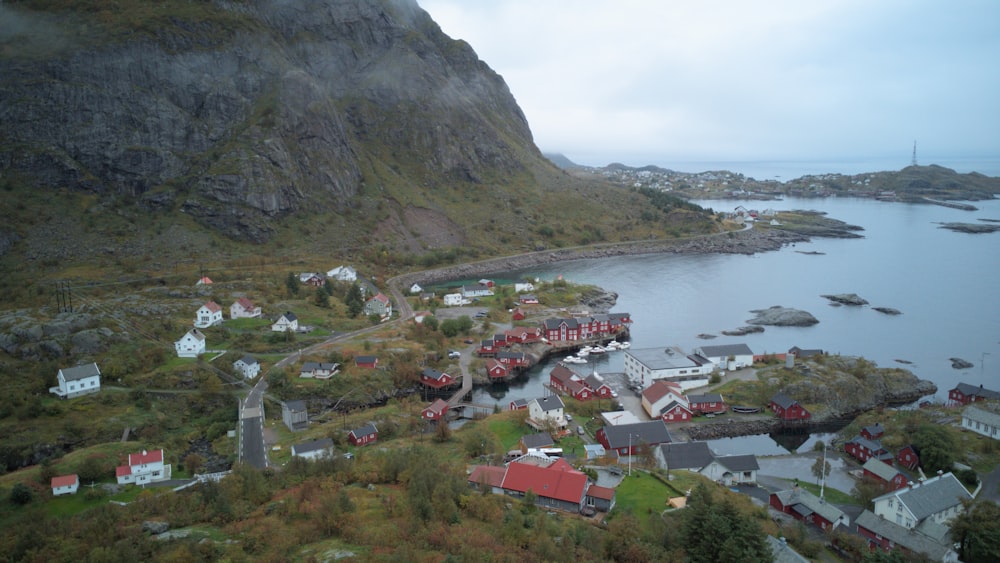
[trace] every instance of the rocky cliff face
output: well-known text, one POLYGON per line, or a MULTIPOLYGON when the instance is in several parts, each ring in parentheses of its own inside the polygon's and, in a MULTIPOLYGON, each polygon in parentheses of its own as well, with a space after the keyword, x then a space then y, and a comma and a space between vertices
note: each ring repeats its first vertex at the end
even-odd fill
POLYGON ((480 182, 484 176, 523 170, 525 159, 540 158, 524 117, 504 83, 464 42, 449 39, 414 0, 266 0, 196 3, 171 1, 87 10, 32 8, 52 3, 30 2, 0 5, 0 158, 3 176, 19 178, 45 189, 69 188, 127 200, 150 211, 180 211, 235 238, 263 242, 272 234, 272 219, 321 205, 343 210, 362 189, 371 170, 385 167, 431 186, 442 181, 480 182))

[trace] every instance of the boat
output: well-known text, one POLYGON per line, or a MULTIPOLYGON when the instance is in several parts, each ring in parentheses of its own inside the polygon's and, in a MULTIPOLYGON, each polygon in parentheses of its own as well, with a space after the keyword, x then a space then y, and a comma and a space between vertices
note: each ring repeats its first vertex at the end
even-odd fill
POLYGON ((603 354, 609 351, 605 348, 600 346, 592 346, 589 352, 591 354, 603 354))
POLYGON ((576 354, 579 357, 585 357, 589 355, 590 354, 590 350, 581 348, 576 354))
POLYGON ((562 360, 563 362, 576 364, 583 364, 588 363, 586 359, 575 356, 568 356, 562 360))
POLYGON ((745 406, 741 406, 737 405, 731 407, 731 411, 735 413, 746 414, 752 414, 761 412, 762 409, 759 407, 745 406))

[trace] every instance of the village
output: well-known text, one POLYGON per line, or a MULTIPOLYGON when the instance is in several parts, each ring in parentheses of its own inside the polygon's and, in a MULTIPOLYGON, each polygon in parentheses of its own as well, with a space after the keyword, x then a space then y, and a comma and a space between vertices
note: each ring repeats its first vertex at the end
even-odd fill
MULTIPOLYGON (((617 487, 636 472, 659 476, 669 491, 661 501, 664 510, 681 509, 689 492, 670 485, 680 472, 690 472, 725 487, 745 493, 774 512, 774 519, 788 518, 809 524, 824 535, 847 530, 865 539, 869 548, 922 554, 934 560, 954 560, 955 551, 947 536, 947 522, 983 490, 983 481, 965 482, 949 471, 924 472, 918 446, 908 442, 894 452, 881 444, 887 430, 879 423, 867 425, 837 447, 853 480, 873 484, 879 493, 864 510, 844 507, 808 490, 800 477, 774 489, 775 479, 764 477, 757 455, 717 455, 706 441, 691 439, 690 427, 741 418, 787 427, 808 427, 813 416, 808 406, 779 390, 765 402, 732 404, 717 389, 725 373, 728 383, 752 377, 756 366, 778 363, 792 369, 798 361, 825 356, 822 350, 793 347, 785 354, 755 355, 747 344, 703 345, 687 353, 674 345, 636 350, 628 344, 633 322, 629 313, 590 313, 560 306, 563 316, 552 316, 530 283, 518 284, 508 294, 517 296, 502 322, 489 322, 487 302, 499 288, 486 279, 444 295, 438 311, 474 305, 484 307, 474 316, 487 330, 504 325, 479 341, 466 337, 442 361, 458 360, 458 369, 424 366, 415 382, 427 403, 416 413, 415 435, 449 436, 449 424, 466 419, 483 420, 496 414, 496 407, 472 404, 466 398, 473 385, 503 385, 549 357, 560 359, 547 375, 546 395, 512 401, 503 409, 517 416, 512 429, 523 429, 505 443, 502 458, 480 457, 485 462, 468 464, 469 488, 520 499, 529 498, 540 507, 602 521, 618 505, 617 487), (582 367, 589 354, 624 354, 624 374, 602 374, 582 367)), ((238 460, 262 469, 277 468, 291 460, 352 459, 381 444, 378 420, 353 417, 359 424, 339 430, 310 413, 308 394, 297 398, 269 398, 255 406, 242 402, 237 440, 238 460), (280 420, 267 421, 265 403, 280 405, 280 420)), ((251 354, 237 352, 231 368, 264 397, 268 371, 282 365, 304 382, 326 382, 347 371, 384 370, 378 353, 352 355, 350 367, 301 350, 266 368, 251 354)), ((224 479, 228 471, 175 480, 164 449, 144 449, 127 454, 115 471, 115 483, 142 487, 166 484, 179 490, 201 481, 224 479)), ((949 408, 961 408, 960 428, 992 440, 1000 440, 1000 413, 973 404, 1000 400, 1000 392, 960 383, 949 392, 949 408)), ((378 320, 375 327, 395 321, 421 324, 435 315, 418 309, 405 319, 399 312, 431 304, 437 297, 414 283, 394 319, 393 301, 380 291, 369 291, 361 312, 378 320)), ((209 300, 194 312, 193 327, 175 342, 176 357, 194 360, 208 356, 221 357, 226 351, 212 351, 204 330, 225 324, 222 305, 209 300)), ((92 363, 60 369, 52 395, 69 400, 101 393, 101 369, 92 363)), ((277 334, 303 331, 295 312, 284 310, 267 321, 267 329, 277 334)), ((229 305, 229 319, 262 319, 262 310, 244 295, 229 305)), ((77 474, 61 474, 51 477, 52 496, 75 495, 81 483, 77 474)), ((299 275, 301 284, 320 289, 327 280, 321 273, 299 275)), ((327 274, 352 284, 358 279, 354 269, 341 267, 327 274)), ((213 283, 205 276, 197 284, 213 283)))

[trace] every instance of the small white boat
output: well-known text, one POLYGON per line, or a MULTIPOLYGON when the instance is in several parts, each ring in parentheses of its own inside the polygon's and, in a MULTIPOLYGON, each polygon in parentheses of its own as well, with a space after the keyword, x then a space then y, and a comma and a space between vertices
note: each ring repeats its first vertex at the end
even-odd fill
POLYGON ((622 344, 617 341, 611 341, 605 346, 606 350, 611 351, 616 351, 621 349, 621 345, 622 344))
POLYGON ((588 363, 586 359, 574 356, 568 356, 562 360, 567 363, 580 364, 588 363))
POLYGON ((592 346, 590 352, 592 354, 602 354, 607 352, 608 351, 606 348, 599 346, 592 346))
POLYGON ((581 349, 575 354, 579 357, 585 357, 589 355, 590 354, 590 350, 581 349))

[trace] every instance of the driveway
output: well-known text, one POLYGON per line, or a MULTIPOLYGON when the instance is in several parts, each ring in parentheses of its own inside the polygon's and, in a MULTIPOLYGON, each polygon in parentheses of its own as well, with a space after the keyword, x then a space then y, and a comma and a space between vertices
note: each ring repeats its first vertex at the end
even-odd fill
MULTIPOLYGON (((817 481, 811 470, 817 459, 822 456, 822 452, 809 452, 801 454, 759 457, 758 462, 760 466, 759 474, 764 476, 777 477, 790 480, 797 479, 802 482, 813 483, 817 481)), ((847 472, 854 467, 844 460, 838 453, 827 450, 827 460, 831 466, 831 473, 826 479, 826 485, 849 495, 855 484, 855 479, 847 472)))

